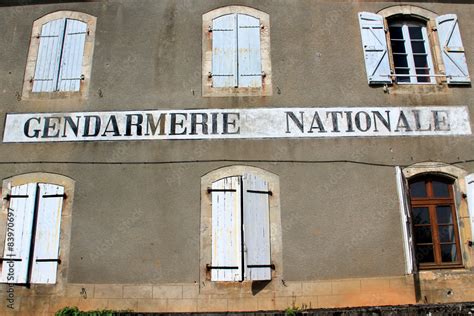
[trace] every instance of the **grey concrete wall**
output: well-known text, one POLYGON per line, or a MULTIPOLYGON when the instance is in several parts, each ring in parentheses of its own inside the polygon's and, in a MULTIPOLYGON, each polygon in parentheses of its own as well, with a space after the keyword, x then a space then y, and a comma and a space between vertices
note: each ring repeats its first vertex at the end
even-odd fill
MULTIPOLYGON (((399 2, 287 1, 179 1, 114 1, 0 8, 0 89, 0 130, 6 113, 30 112, 211 108, 413 105, 468 105, 473 112, 471 88, 444 88, 428 93, 399 92, 389 94, 367 85, 357 15, 360 10, 374 12, 399 2), (271 15, 271 49, 274 93, 272 97, 201 98, 201 15, 209 10, 231 4, 250 5, 271 15), (32 24, 35 19, 57 10, 78 10, 98 17, 89 99, 80 101, 60 100, 33 101, 16 98, 21 91, 32 24)), ((0 144, 0 179, 22 173, 40 171, 64 174, 77 181, 74 201, 69 282, 112 283, 191 282, 199 278, 200 177, 209 171, 232 162, 206 162, 187 164, 157 164, 143 165, 138 162, 174 162, 184 160, 217 160, 222 159, 245 160, 294 160, 317 161, 352 160, 393 165, 403 165, 430 160, 448 162, 471 159, 474 152, 473 137, 444 137, 260 140, 164 141, 37 144, 0 144), (107 161, 131 163, 127 165, 92 164, 107 161), (59 161, 63 163, 12 163, 11 162, 59 161), (87 164, 74 164, 70 162, 92 162, 87 164)), ((403 250, 394 168, 342 163, 247 162, 280 175, 283 244, 284 279, 292 280, 401 275, 404 271, 403 250)), ((473 4, 424 3, 418 4, 439 14, 452 13, 458 14, 470 69, 474 74, 473 4)), ((474 163, 458 165, 474 172, 474 163)))

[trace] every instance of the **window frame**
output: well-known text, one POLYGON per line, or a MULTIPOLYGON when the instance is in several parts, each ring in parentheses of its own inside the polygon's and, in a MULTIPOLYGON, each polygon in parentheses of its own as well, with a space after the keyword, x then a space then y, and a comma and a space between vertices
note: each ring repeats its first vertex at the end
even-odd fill
POLYGON ((280 192, 279 177, 272 173, 262 169, 254 167, 241 165, 233 165, 214 170, 206 174, 201 177, 201 214, 200 247, 200 289, 202 293, 231 292, 237 288, 245 288, 253 282, 267 282, 269 287, 275 289, 280 288, 283 274, 282 249, 282 230, 280 212, 280 192), (238 281, 211 281, 211 275, 207 267, 211 262, 212 258, 212 197, 208 190, 214 182, 224 178, 236 176, 243 176, 246 172, 257 176, 264 180, 268 183, 268 187, 272 194, 269 198, 270 232, 270 247, 271 263, 276 268, 272 270, 272 278, 268 281, 254 281, 250 280, 238 281))
MULTIPOLYGON (((424 207, 428 208, 430 220, 430 224, 423 224, 422 226, 430 227, 433 247, 434 263, 421 263, 417 261, 418 266, 420 270, 435 269, 458 268, 463 268, 458 222, 457 219, 456 205, 454 199, 454 180, 451 178, 433 174, 425 174, 410 178, 409 187, 415 182, 424 181, 427 197, 414 197, 410 195, 410 210, 412 213, 412 218, 414 218, 414 214, 413 209, 416 207, 424 207), (453 219, 454 243, 456 247, 456 253, 458 260, 455 262, 443 262, 441 257, 440 248, 442 243, 440 240, 438 232, 439 227, 444 225, 437 222, 436 207, 439 206, 445 206, 448 205, 451 207, 451 214, 453 219), (434 181, 439 181, 447 184, 448 186, 449 197, 435 197, 433 193, 432 182, 434 181)), ((422 225, 413 223, 412 226, 413 235, 416 236, 416 226, 422 225)), ((417 244, 416 237, 414 237, 414 246, 416 250, 417 244)))
POLYGON ((272 75, 270 53, 270 19, 267 13, 249 7, 248 6, 229 6, 218 8, 203 14, 202 19, 202 97, 220 97, 243 96, 272 96, 272 75), (262 83, 261 87, 226 87, 218 88, 212 86, 212 28, 214 19, 229 14, 241 14, 250 16, 259 19, 260 23, 260 45, 261 61, 262 79, 262 83))
POLYGON ((3 197, 2 209, 0 213, 0 253, 3 257, 6 233, 6 227, 9 202, 7 199, 8 194, 10 194, 12 187, 14 187, 30 183, 44 183, 57 185, 63 187, 66 197, 63 201, 60 223, 59 246, 59 257, 61 261, 57 268, 56 275, 56 284, 31 283, 29 286, 32 292, 41 291, 41 293, 54 295, 64 293, 67 282, 67 274, 69 263, 70 241, 72 207, 74 195, 74 190, 75 182, 70 178, 58 174, 46 173, 29 173, 11 177, 3 180, 2 191, 2 199, 3 197))
POLYGON ((393 84, 404 85, 430 85, 437 84, 436 75, 436 69, 432 51, 433 47, 433 44, 431 40, 434 36, 429 36, 429 29, 428 22, 411 17, 401 16, 403 17, 393 17, 386 19, 385 23, 387 24, 387 43, 389 54, 390 65, 394 78, 393 84), (424 82, 412 81, 419 79, 416 75, 416 68, 412 46, 412 40, 409 33, 408 28, 413 26, 417 27, 421 27, 426 54, 428 67, 430 70, 429 82, 424 82), (394 27, 393 26, 402 28, 404 46, 407 56, 407 60, 409 71, 409 76, 410 82, 399 82, 397 77, 404 77, 406 76, 396 74, 396 68, 394 55, 390 27, 394 27))
POLYGON ((31 37, 26 66, 22 94, 22 99, 61 99, 74 97, 83 98, 88 96, 91 75, 92 59, 94 48, 97 18, 91 15, 82 12, 70 11, 58 11, 46 15, 34 21, 32 29, 31 37), (33 92, 33 81, 38 57, 40 42, 40 35, 42 30, 42 26, 47 23, 59 19, 68 19, 81 21, 87 24, 87 34, 85 39, 83 56, 82 61, 82 72, 84 79, 80 81, 80 87, 79 91, 62 91, 40 92, 33 92))

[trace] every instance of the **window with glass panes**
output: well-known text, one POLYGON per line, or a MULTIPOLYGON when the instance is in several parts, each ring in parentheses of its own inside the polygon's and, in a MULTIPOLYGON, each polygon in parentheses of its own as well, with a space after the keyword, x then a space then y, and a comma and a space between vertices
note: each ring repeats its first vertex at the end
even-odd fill
POLYGON ((422 269, 450 267, 462 267, 459 236, 458 230, 453 188, 453 180, 442 177, 422 177, 410 181, 410 193, 415 254, 418 266, 422 269))
POLYGON ((397 83, 418 84, 426 84, 435 83, 433 66, 426 24, 414 21, 400 21, 396 20, 389 22, 389 29, 392 55, 393 59, 396 81, 397 83))

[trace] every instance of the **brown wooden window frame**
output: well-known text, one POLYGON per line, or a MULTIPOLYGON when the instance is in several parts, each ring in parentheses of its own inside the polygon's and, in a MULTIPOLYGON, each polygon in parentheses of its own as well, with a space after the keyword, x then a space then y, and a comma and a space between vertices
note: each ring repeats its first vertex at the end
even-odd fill
POLYGON ((428 207, 430 222, 429 224, 416 224, 412 221, 412 228, 414 239, 415 256, 419 269, 423 270, 430 269, 463 268, 460 238, 457 216, 456 206, 454 198, 454 180, 448 177, 437 175, 421 175, 410 179, 409 184, 411 193, 411 184, 422 181, 425 183, 426 197, 412 197, 410 193, 411 216, 414 218, 413 208, 418 207, 428 207), (417 254, 416 227, 430 227, 432 243, 420 243, 420 245, 433 245, 434 263, 420 263, 417 254), (451 206, 452 224, 438 224, 436 209, 437 206, 451 206), (456 244, 456 262, 443 262, 441 254, 441 244, 456 244), (454 242, 441 242, 439 235, 439 227, 453 225, 454 235, 454 242), (433 181, 438 181, 448 185, 449 197, 435 197, 433 190, 433 181))

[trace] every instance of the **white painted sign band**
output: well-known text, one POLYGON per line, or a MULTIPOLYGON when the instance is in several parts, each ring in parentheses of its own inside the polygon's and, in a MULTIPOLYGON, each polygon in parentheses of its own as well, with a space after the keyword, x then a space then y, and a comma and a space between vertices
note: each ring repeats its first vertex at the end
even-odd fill
POLYGON ((223 109, 122 111, 114 112, 39 113, 19 114, 7 114, 3 139, 4 143, 19 142, 103 141, 122 140, 194 139, 231 139, 349 137, 404 136, 437 136, 470 135, 471 131, 468 109, 466 106, 434 106, 432 107, 385 107, 309 108, 223 109))

